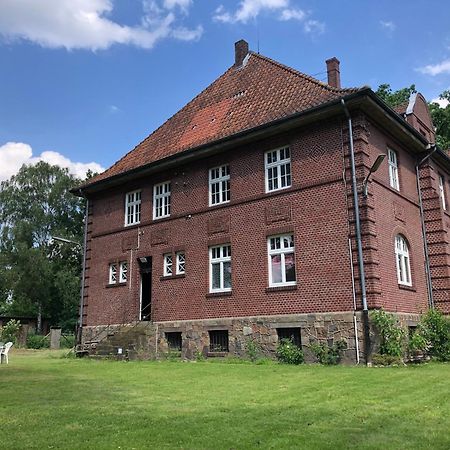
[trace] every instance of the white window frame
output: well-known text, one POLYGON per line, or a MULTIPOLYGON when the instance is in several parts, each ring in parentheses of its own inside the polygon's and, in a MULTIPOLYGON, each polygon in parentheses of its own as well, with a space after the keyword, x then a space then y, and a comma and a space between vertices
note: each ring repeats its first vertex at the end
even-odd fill
POLYGON ((394 189, 398 191, 400 191, 399 175, 398 168, 398 155, 396 151, 389 148, 388 149, 388 160, 389 174, 389 178, 390 186, 394 189))
POLYGON ((440 174, 438 174, 439 182, 439 194, 441 202, 441 205, 444 211, 448 210, 447 209, 446 199, 445 192, 445 181, 442 175, 440 174))
POLYGON ((173 274, 173 257, 172 253, 167 253, 163 255, 163 275, 167 277, 168 276, 172 276, 173 274))
POLYGON ((153 192, 153 220, 161 219, 170 216, 171 210, 171 181, 166 181, 161 183, 154 185, 153 192), (157 192, 161 187, 161 192, 157 193, 157 192), (160 205, 157 204, 161 201, 160 205))
POLYGON ((409 247, 408 242, 404 236, 398 234, 395 238, 395 254, 397 273, 398 285, 412 286, 411 270, 410 263, 409 247))
POLYGON ((185 274, 186 270, 186 256, 184 251, 181 251, 176 253, 176 273, 177 275, 181 275, 185 274))
POLYGON ((128 280, 128 262, 126 261, 121 261, 119 265, 119 283, 126 283, 128 280))
POLYGON ((127 192, 125 195, 125 220, 124 222, 125 226, 129 226, 141 223, 140 222, 141 212, 141 190, 134 190, 136 191, 127 192))
POLYGON ((285 258, 286 254, 293 254, 295 271, 296 279, 297 277, 297 272, 295 262, 295 242, 293 233, 284 234, 271 236, 267 237, 268 261, 269 287, 288 286, 295 286, 297 283, 297 279, 293 281, 286 281, 286 273, 285 258), (280 254, 281 258, 280 266, 281 264, 281 270, 282 282, 274 282, 272 272, 272 256, 280 254), (271 240, 280 238, 280 248, 271 249, 271 240), (285 244, 285 239, 291 240, 289 241, 292 242, 293 246, 288 245, 287 247, 285 244))
POLYGON ((110 263, 109 266, 109 284, 116 284, 118 279, 118 276, 117 263, 110 263))
POLYGON ((209 206, 214 206, 231 202, 230 201, 230 168, 229 164, 219 166, 209 169, 209 206), (215 179, 213 176, 216 171, 218 171, 218 175, 215 179), (215 201, 215 198, 218 194, 219 201, 215 201), (214 188, 218 190, 213 193, 214 188), (225 189, 223 188, 225 183, 225 189))
POLYGON ((231 292, 232 287, 224 287, 224 263, 230 262, 230 271, 231 269, 231 244, 221 244, 223 245, 213 246, 209 248, 209 279, 210 293, 223 292, 231 292), (213 265, 217 265, 215 264, 219 264, 220 270, 220 286, 217 288, 213 288, 213 265), (219 257, 213 257, 213 249, 219 249, 219 257), (225 250, 226 248, 226 256, 224 256, 225 250))
POLYGON ((286 189, 292 186, 292 175, 291 158, 291 154, 289 146, 279 148, 270 150, 264 153, 265 179, 265 193, 273 192, 281 190, 286 189), (273 185, 271 190, 269 187, 269 172, 275 170, 276 168, 277 175, 273 178, 277 180, 278 187, 274 189, 273 185), (274 153, 276 154, 276 161, 268 162, 269 156, 274 153), (281 154, 283 150, 286 154, 286 149, 290 155, 281 159, 281 154), (285 186, 282 186, 282 177, 286 178, 286 184, 285 186), (281 174, 282 170, 284 170, 284 175, 281 174), (288 179, 290 183, 287 183, 288 179))

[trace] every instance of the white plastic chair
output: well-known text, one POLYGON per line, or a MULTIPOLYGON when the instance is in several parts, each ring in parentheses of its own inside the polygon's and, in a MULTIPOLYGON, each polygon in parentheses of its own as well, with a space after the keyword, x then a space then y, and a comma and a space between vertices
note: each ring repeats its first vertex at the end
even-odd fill
POLYGON ((5 359, 7 364, 9 363, 8 354, 9 351, 13 344, 12 342, 7 342, 4 347, 0 352, 0 363, 3 362, 4 357, 5 359))

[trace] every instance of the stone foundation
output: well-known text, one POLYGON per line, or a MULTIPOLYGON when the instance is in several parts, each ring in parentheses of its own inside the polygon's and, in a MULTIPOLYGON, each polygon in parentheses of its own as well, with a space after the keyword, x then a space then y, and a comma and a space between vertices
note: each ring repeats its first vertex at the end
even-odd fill
MULTIPOLYGON (((317 362, 310 349, 312 343, 326 343, 330 345, 339 340, 344 340, 347 346, 343 356, 343 363, 355 363, 357 358, 353 311, 341 313, 304 314, 237 318, 228 318, 201 320, 165 322, 137 322, 125 325, 116 325, 83 327, 83 349, 88 351, 92 355, 101 355, 121 358, 140 359, 165 358, 170 352, 165 333, 180 332, 182 337, 181 359, 195 359, 201 355, 205 357, 224 356, 228 355, 242 357, 248 356, 246 348, 249 340, 254 340, 262 356, 274 358, 278 340, 277 328, 299 328, 302 348, 306 362, 317 362), (228 330, 229 353, 210 352, 209 330, 228 330)), ((360 360, 364 361, 363 330, 360 312, 356 316, 360 360)))

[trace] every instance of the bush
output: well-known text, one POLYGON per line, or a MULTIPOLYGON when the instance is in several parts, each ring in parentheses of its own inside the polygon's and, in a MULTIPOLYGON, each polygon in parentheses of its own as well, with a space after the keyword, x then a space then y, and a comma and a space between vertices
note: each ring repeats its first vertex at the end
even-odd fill
POLYGON ((62 335, 61 338, 61 348, 72 348, 74 347, 76 342, 75 335, 71 334, 67 335, 62 335))
POLYGON ((429 340, 425 337, 423 327, 419 326, 409 338, 408 347, 410 353, 413 354, 424 352, 428 349, 429 345, 429 340))
POLYGON ((17 320, 11 319, 2 327, 0 327, 0 340, 5 342, 13 342, 15 345, 20 329, 20 322, 17 320))
POLYGON ((450 361, 450 318, 446 317, 440 312, 434 309, 430 309, 421 319, 420 324, 421 333, 429 346, 428 351, 429 354, 441 361, 450 361))
POLYGON ((49 348, 50 346, 50 342, 48 337, 40 335, 34 334, 30 334, 27 336, 26 347, 30 349, 36 349, 49 348))
POLYGON ((250 338, 246 341, 245 347, 246 349, 246 353, 250 361, 255 362, 257 361, 260 355, 261 351, 260 345, 254 339, 250 338))
POLYGON ((299 347, 295 345, 291 339, 283 338, 279 343, 276 351, 276 355, 278 359, 281 363, 298 365, 304 362, 304 355, 302 351, 299 347))
POLYGON ((340 340, 330 346, 324 343, 315 343, 310 346, 311 350, 315 355, 320 363, 326 365, 335 365, 339 363, 343 355, 343 351, 347 348, 347 344, 344 340, 340 340))
POLYGON ((376 310, 371 312, 371 318, 380 335, 381 340, 380 347, 380 354, 395 357, 402 357, 404 352, 405 336, 405 330, 400 325, 395 316, 382 310, 376 310))
POLYGON ((402 358, 398 356, 393 356, 381 354, 373 354, 372 357, 372 363, 376 366, 383 366, 402 365, 403 363, 402 358))

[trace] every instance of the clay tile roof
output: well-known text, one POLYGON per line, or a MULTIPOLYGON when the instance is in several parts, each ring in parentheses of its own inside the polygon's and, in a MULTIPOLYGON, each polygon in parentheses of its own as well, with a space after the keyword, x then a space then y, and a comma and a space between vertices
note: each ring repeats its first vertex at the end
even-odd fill
POLYGON ((220 139, 269 123, 273 121, 323 104, 360 90, 359 88, 345 89, 334 88, 311 77, 259 54, 249 52, 243 65, 237 68, 233 66, 132 150, 104 172, 89 180, 84 186, 118 175, 139 167, 220 139))
POLYGON ((409 101, 406 102, 401 104, 400 104, 394 107, 394 111, 403 116, 406 112, 407 108, 409 104, 409 101))

